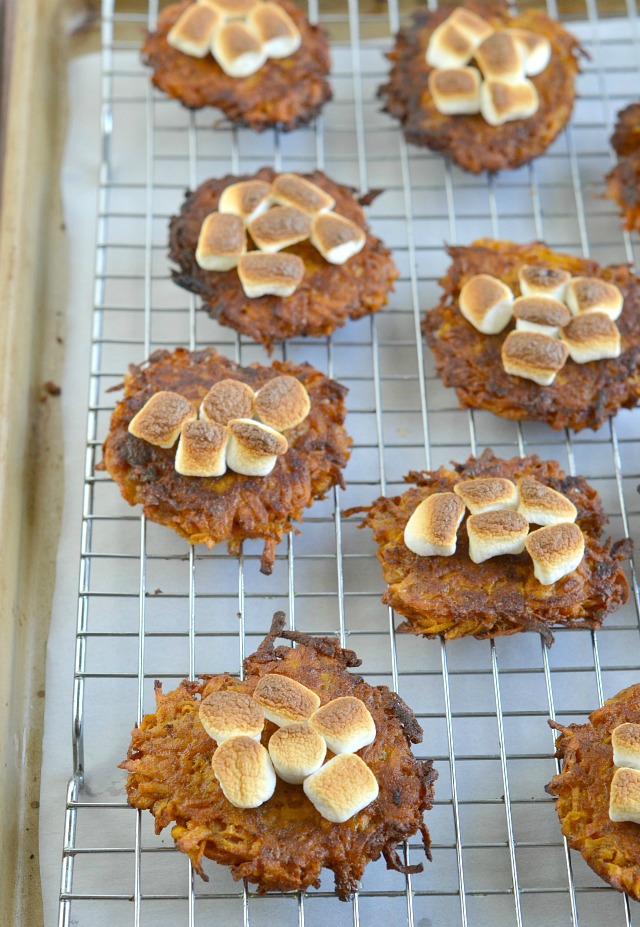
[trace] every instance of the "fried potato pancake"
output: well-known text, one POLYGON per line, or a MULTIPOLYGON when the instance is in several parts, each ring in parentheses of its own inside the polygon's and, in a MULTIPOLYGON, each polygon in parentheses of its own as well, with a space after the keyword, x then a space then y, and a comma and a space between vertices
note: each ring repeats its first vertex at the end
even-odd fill
MULTIPOLYGON (((156 681, 156 712, 145 716, 140 726, 134 728, 127 758, 120 767, 128 771, 127 790, 130 805, 153 812, 157 833, 175 821, 171 832, 178 849, 188 854, 197 872, 205 879, 203 856, 230 867, 234 878, 257 883, 259 892, 303 890, 319 886, 322 868, 334 870, 336 894, 344 901, 356 890, 367 863, 383 855, 388 867, 404 873, 421 871, 422 864, 404 867, 395 846, 420 830, 429 859, 429 833, 421 818, 432 805, 434 780, 438 777, 430 762, 415 759, 409 745, 422 742, 422 729, 404 700, 384 686, 372 686, 347 669, 361 664, 353 651, 341 649, 336 638, 316 638, 299 632, 283 631, 284 613, 275 614, 271 630, 256 652, 244 661, 244 679, 222 674, 185 682, 167 695, 156 681), (262 676, 268 673, 284 674, 317 692, 323 704, 339 696, 355 696, 364 702, 375 721, 377 733, 373 743, 357 751, 379 781, 379 794, 376 800, 343 824, 332 823, 320 816, 300 788, 278 779, 274 796, 256 809, 237 809, 226 800, 210 764, 216 746, 197 717, 200 700, 216 691, 227 690, 251 694, 262 676), (297 648, 273 645, 278 637, 297 642, 297 648)), ((261 739, 265 747, 276 726, 267 720, 261 739)))
POLYGON ((607 196, 617 202, 623 216, 625 229, 640 231, 640 102, 629 106, 619 112, 615 129, 611 139, 611 143, 618 156, 618 163, 607 175, 607 196))

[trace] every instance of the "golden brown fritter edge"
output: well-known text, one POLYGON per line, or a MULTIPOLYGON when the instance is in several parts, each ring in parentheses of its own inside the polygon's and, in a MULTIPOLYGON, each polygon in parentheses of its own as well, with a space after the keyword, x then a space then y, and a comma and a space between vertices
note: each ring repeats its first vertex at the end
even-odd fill
POLYGON ((561 732, 556 742, 556 757, 563 760, 562 772, 554 776, 545 788, 548 793, 557 797, 555 805, 564 835, 572 848, 580 852, 589 866, 603 879, 616 889, 627 893, 636 900, 640 900, 640 826, 630 822, 613 822, 609 817, 609 804, 611 781, 615 770, 610 736, 614 728, 625 722, 640 723, 640 683, 623 690, 589 715, 588 723, 580 725, 573 724, 567 727, 550 720, 548 725, 561 732))
POLYGON ((231 553, 237 553, 244 538, 263 538, 265 542, 260 571, 271 574, 277 545, 292 528, 292 520, 301 521, 304 509, 336 485, 343 486, 342 469, 348 460, 351 441, 344 428, 346 388, 307 364, 274 362, 271 366, 253 365, 242 367, 210 348, 194 353, 180 347, 173 352, 157 351, 143 365, 132 365, 124 381, 124 398, 116 405, 103 449, 104 465, 130 505, 142 504, 147 518, 174 529, 192 543, 206 543, 209 547, 226 540, 231 553), (128 432, 128 423, 155 391, 173 390, 198 404, 214 383, 226 378, 239 379, 257 391, 267 381, 284 373, 298 378, 310 394, 311 408, 307 419, 286 434, 290 450, 279 458, 273 471, 267 477, 249 477, 229 471, 220 478, 185 477, 174 470, 175 448, 163 449, 136 438, 128 432))
POLYGON ((209 106, 220 108, 229 120, 257 131, 272 127, 288 132, 314 119, 332 95, 327 76, 330 70, 330 59, 328 41, 322 29, 310 23, 301 9, 286 0, 276 0, 295 22, 302 36, 302 45, 297 52, 285 59, 269 59, 257 73, 245 78, 235 78, 226 74, 211 55, 201 59, 186 55, 168 44, 166 37, 174 23, 190 4, 191 0, 184 0, 164 8, 159 17, 156 31, 147 33, 142 49, 143 61, 153 69, 152 81, 159 89, 193 109, 209 106))
POLYGON ((270 350, 272 343, 298 336, 327 336, 350 319, 357 319, 382 308, 398 274, 391 253, 380 240, 369 232, 360 202, 370 202, 373 194, 357 201, 352 188, 336 183, 320 171, 300 175, 321 187, 336 200, 335 210, 353 221, 367 233, 365 248, 342 265, 328 264, 308 240, 285 250, 300 256, 305 264, 305 277, 291 297, 266 296, 250 299, 245 295, 236 270, 218 273, 203 270, 196 261, 195 254, 201 226, 206 215, 217 209, 220 194, 228 184, 255 178, 271 183, 277 173, 266 166, 253 175, 230 175, 205 181, 196 191, 188 193, 179 214, 171 218, 169 239, 169 258, 180 267, 172 276, 177 284, 200 296, 208 313, 220 323, 263 343, 270 350))
POLYGON ((579 70, 578 55, 584 53, 578 41, 557 22, 539 11, 528 9, 511 18, 505 4, 468 0, 462 5, 484 17, 496 28, 504 27, 529 29, 548 38, 554 50, 549 65, 542 73, 531 78, 538 91, 540 102, 538 112, 528 119, 510 122, 498 127, 489 126, 481 115, 447 116, 438 112, 428 91, 428 74, 432 69, 424 60, 431 32, 448 16, 450 9, 445 7, 435 11, 421 9, 413 13, 413 23, 398 32, 394 49, 387 55, 393 63, 389 82, 379 88, 378 94, 385 102, 384 110, 400 120, 405 137, 409 142, 448 154, 463 168, 473 173, 517 168, 544 152, 570 119, 575 97, 575 77, 579 70))
POLYGON ((446 640, 471 635, 481 639, 531 630, 538 632, 549 647, 553 641, 552 627, 599 628, 606 614, 618 608, 628 597, 630 589, 619 561, 630 555, 630 541, 599 541, 600 532, 607 521, 597 493, 582 477, 566 476, 556 461, 542 461, 537 455, 500 459, 487 449, 479 458, 471 457, 465 462, 431 471, 411 472, 404 480, 417 485, 398 497, 380 497, 369 506, 350 510, 347 515, 364 510, 367 514, 360 527, 371 527, 385 581, 389 584, 381 600, 408 619, 397 630, 427 637, 443 636, 446 640), (529 475, 569 497, 578 509, 577 523, 585 534, 585 555, 577 570, 552 585, 544 586, 534 578, 532 561, 527 553, 473 563, 469 557, 466 520, 460 525, 456 551, 451 557, 418 557, 404 545, 404 528, 414 510, 425 498, 436 492, 451 491, 455 484, 466 479, 482 477, 504 477, 514 480, 529 475))
MULTIPOLYGON (((225 673, 185 682, 165 695, 156 681, 156 712, 145 716, 139 728, 134 729, 127 759, 120 765, 130 773, 126 786, 130 805, 153 812, 157 833, 175 820, 172 835, 179 850, 188 854, 197 872, 207 880, 201 864, 205 856, 231 868, 232 877, 257 883, 259 892, 304 890, 319 886, 322 867, 334 870, 337 895, 345 901, 357 888, 367 863, 383 855, 389 868, 405 873, 421 872, 422 864, 404 867, 397 854, 396 845, 421 831, 426 855, 430 860, 430 839, 422 814, 431 807, 436 774, 431 761, 418 761, 413 755, 409 744, 422 742, 422 730, 411 710, 397 694, 382 686, 372 686, 346 669, 361 665, 353 651, 341 649, 336 638, 318 638, 298 632, 283 631, 285 615, 277 612, 270 631, 258 650, 244 661, 244 680, 225 673), (322 818, 300 789, 279 779, 273 797, 256 809, 236 809, 224 797, 210 765, 215 743, 206 733, 198 718, 199 700, 220 689, 252 693, 260 677, 271 672, 284 674, 315 690, 323 703, 346 694, 362 699, 376 721, 376 741, 358 752, 379 780, 379 797, 344 824, 334 824, 322 818), (273 646, 278 637, 297 642, 297 647, 273 646)), ((267 721, 261 741, 266 745, 276 726, 267 721)))
POLYGON ((483 408, 508 419, 541 421, 556 429, 569 428, 578 431, 586 427, 597 429, 620 409, 634 407, 640 398, 640 281, 626 265, 600 266, 594 261, 552 251, 542 242, 519 245, 506 241, 479 239, 468 247, 447 247, 452 262, 440 284, 444 290, 438 306, 426 313, 422 326, 424 335, 435 356, 437 371, 445 386, 455 388, 461 408, 483 408), (492 336, 480 333, 461 314, 458 302, 460 291, 465 281, 475 274, 484 273, 498 277, 510 287, 516 296, 520 295, 517 272, 522 263, 544 265, 564 269, 575 275, 595 276, 618 286, 624 295, 623 311, 616 323, 623 339, 620 358, 577 364, 569 359, 551 386, 541 386, 525 379, 507 374, 502 366, 501 349, 505 337, 514 327, 514 322, 500 334, 492 336))
POLYGON ((619 112, 615 129, 611 139, 611 143, 618 156, 618 164, 606 175, 608 197, 617 202, 624 220, 623 228, 640 231, 640 102, 629 106, 619 112))

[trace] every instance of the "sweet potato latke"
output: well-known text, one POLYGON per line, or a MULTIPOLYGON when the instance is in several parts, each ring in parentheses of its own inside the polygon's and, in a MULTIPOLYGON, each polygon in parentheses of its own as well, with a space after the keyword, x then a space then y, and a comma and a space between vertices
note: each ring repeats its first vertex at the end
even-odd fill
POLYGON ((244 293, 236 269, 226 272, 207 272, 196 263, 195 253, 201 226, 205 216, 216 210, 221 193, 229 184, 255 178, 271 183, 277 173, 265 166, 254 175, 231 175, 206 181, 195 191, 188 194, 179 214, 171 219, 169 257, 181 268, 172 274, 176 283, 201 297, 209 314, 219 322, 270 347, 272 343, 299 335, 324 336, 343 326, 348 318, 355 319, 376 311, 387 302, 387 296, 398 273, 390 253, 380 240, 368 233, 363 210, 352 189, 334 182, 320 171, 302 175, 329 193, 336 200, 335 211, 353 221, 367 232, 367 239, 363 250, 342 265, 328 264, 308 240, 285 250, 300 256, 305 264, 305 276, 294 294, 288 297, 267 296, 249 299, 244 293))
POLYGON ((619 113, 615 129, 611 139, 611 143, 618 156, 618 163, 607 175, 607 195, 617 202, 624 219, 624 229, 640 231, 640 102, 627 107, 619 113))
POLYGON ((220 108, 230 121, 247 126, 256 131, 273 128, 289 131, 312 120, 332 96, 327 78, 330 68, 329 48, 325 33, 318 27, 310 24, 302 11, 287 0, 276 0, 295 22, 302 37, 301 48, 286 59, 269 59, 257 73, 245 78, 235 78, 226 74, 210 54, 201 59, 184 54, 169 45, 165 37, 192 0, 184 0, 164 8, 159 17, 156 30, 147 34, 142 49, 143 60, 153 69, 152 81, 159 89, 193 109, 209 106, 220 108))
MULTIPOLYGON (((395 846, 420 830, 429 859, 429 833, 421 818, 433 800, 433 784, 437 776, 431 761, 416 760, 409 744, 422 742, 422 729, 406 704, 385 686, 371 686, 346 668, 361 665, 353 651, 340 649, 336 638, 316 638, 299 632, 283 631, 284 613, 275 613, 271 630, 256 652, 244 661, 245 679, 223 674, 185 682, 165 695, 156 681, 156 712, 145 716, 133 733, 127 759, 120 766, 128 771, 127 790, 130 805, 153 812, 157 833, 175 820, 171 833, 179 850, 188 854, 197 872, 206 880, 202 865, 204 856, 231 867, 232 877, 257 883, 260 892, 301 890, 319 886, 321 868, 333 869, 337 894, 344 901, 356 890, 367 863, 384 855, 388 867, 401 872, 420 872, 422 865, 403 867, 395 846), (198 717, 199 700, 220 689, 252 693, 260 678, 268 673, 281 673, 313 689, 324 702, 347 694, 363 700, 375 721, 377 733, 374 743, 357 751, 378 779, 379 798, 343 824, 330 823, 318 813, 299 787, 279 779, 273 797, 255 810, 236 809, 224 797, 210 765, 216 743, 207 735, 198 717), (278 636, 298 643, 297 648, 273 645, 278 636)), ((266 745, 276 726, 267 720, 261 741, 266 745)))
POLYGON ((455 388, 462 408, 483 408, 510 419, 543 421, 556 430, 567 427, 577 431, 586 427, 597 429, 620 409, 634 407, 640 398, 640 281, 625 264, 602 267, 594 261, 554 252, 541 242, 519 245, 506 241, 480 239, 468 247, 448 247, 452 262, 440 284, 444 291, 438 306, 427 312, 423 324, 423 332, 435 356, 437 370, 445 386, 455 388), (500 334, 491 336, 480 333, 461 314, 458 302, 460 291, 465 281, 475 274, 486 273, 502 279, 516 295, 520 295, 517 272, 520 265, 525 263, 565 269, 572 274, 598 277, 617 285, 624 295, 623 311, 616 322, 621 334, 622 353, 619 358, 576 365, 570 358, 551 385, 543 387, 525 379, 507 374, 502 366, 501 345, 514 326, 513 322, 500 334))
POLYGON ((193 353, 179 347, 173 352, 157 351, 141 366, 132 365, 124 383, 125 396, 116 406, 104 446, 104 465, 130 504, 143 504, 146 517, 172 528, 191 542, 212 545, 227 540, 230 552, 236 553, 245 538, 263 538, 265 542, 261 571, 271 573, 277 544, 292 527, 291 522, 302 518, 303 510, 335 485, 342 485, 342 470, 349 457, 350 440, 343 426, 345 388, 309 365, 275 362, 270 366, 239 366, 211 348, 193 353), (284 373, 298 378, 308 391, 311 402, 310 414, 302 423, 286 433, 290 448, 267 477, 249 477, 230 471, 216 479, 181 476, 174 468, 175 448, 162 449, 129 434, 128 423, 155 391, 166 390, 176 391, 198 405, 214 383, 225 378, 239 379, 257 390, 269 380, 284 373))
POLYGON ((380 87, 378 95, 385 100, 384 110, 401 121, 404 134, 409 142, 448 154, 463 168, 474 173, 519 167, 544 152, 570 119, 575 96, 574 81, 579 68, 577 57, 581 50, 578 41, 557 22, 539 11, 528 9, 510 18, 506 5, 469 0, 463 5, 488 20, 495 29, 518 28, 530 30, 548 38, 553 49, 550 63, 541 74, 531 78, 538 91, 540 103, 537 112, 528 119, 513 121, 497 127, 489 125, 480 114, 463 116, 447 116, 438 112, 427 88, 428 75, 432 68, 426 63, 425 56, 431 34, 450 12, 447 6, 435 11, 420 9, 413 14, 413 24, 399 31, 393 50, 387 55, 393 63, 388 83, 380 87))
POLYGON ((578 850, 592 869, 603 879, 619 891, 625 892, 636 900, 640 900, 640 826, 630 822, 615 823, 609 817, 609 804, 611 781, 615 772, 611 735, 614 728, 625 722, 640 723, 640 683, 623 690, 590 715, 587 724, 565 727, 553 721, 549 721, 550 726, 562 733, 556 741, 556 756, 563 760, 562 772, 554 777, 546 787, 547 792, 558 797, 555 805, 564 835, 572 848, 578 850))
POLYGON ((416 486, 396 498, 379 497, 369 508, 350 510, 368 512, 361 526, 371 526, 384 578, 389 585, 381 600, 409 619, 397 630, 432 637, 440 635, 447 639, 471 635, 481 639, 528 630, 537 631, 549 646, 553 641, 551 627, 599 628, 606 614, 615 610, 628 598, 629 588, 619 561, 629 553, 629 541, 601 542, 598 537, 607 520, 596 492, 583 478, 566 476, 555 461, 543 461, 535 455, 501 460, 488 449, 478 458, 471 457, 464 463, 433 471, 411 472, 405 479, 416 486), (403 536, 406 523, 417 506, 432 493, 450 491, 461 480, 480 477, 502 477, 514 480, 529 475, 569 498, 578 509, 577 523, 585 534, 585 555, 577 570, 552 585, 544 586, 534 578, 533 565, 527 553, 492 558, 478 565, 469 558, 466 519, 459 528, 456 552, 451 556, 418 557, 405 546, 403 536))

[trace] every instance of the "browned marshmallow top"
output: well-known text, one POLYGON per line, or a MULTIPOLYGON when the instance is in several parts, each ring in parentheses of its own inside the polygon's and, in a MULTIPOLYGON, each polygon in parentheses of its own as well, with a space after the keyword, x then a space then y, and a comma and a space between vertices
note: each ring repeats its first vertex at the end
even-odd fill
POLYGON ((229 422, 228 428, 235 439, 243 445, 247 452, 252 452, 258 455, 275 455, 279 456, 287 452, 288 443, 286 438, 272 429, 266 427, 257 422, 247 419, 234 419, 229 422))
POLYGON ((297 208, 286 206, 276 206, 251 221, 248 226, 250 234, 258 248, 266 252, 278 251, 304 240, 309 237, 311 230, 311 220, 308 214, 297 208))
POLYGON ((316 710, 308 722, 325 740, 329 748, 334 754, 345 753, 353 753, 374 741, 376 734, 375 722, 365 704, 360 699, 349 696, 334 699, 316 710))
POLYGON ((477 478, 462 481, 454 485, 453 489, 455 494, 461 499, 472 514, 478 514, 485 511, 504 509, 512 509, 517 506, 518 494, 516 486, 511 480, 503 478, 477 478))
POLYGON ((575 506, 566 496, 530 477, 523 477, 518 482, 518 488, 521 499, 517 509, 529 522, 540 525, 548 525, 560 522, 574 522, 577 516, 577 510, 575 506))
POLYGON ((251 217, 260 207, 268 205, 271 185, 263 181, 251 180, 231 184, 222 191, 218 205, 219 212, 235 214, 246 220, 251 217))
POLYGON ((243 22, 231 21, 223 25, 216 36, 216 51, 227 59, 232 60, 248 53, 260 53, 261 45, 257 37, 243 22))
POLYGON ((225 796, 236 808, 256 808, 272 796, 276 786, 276 776, 267 750, 259 741, 247 736, 236 736, 226 740, 217 747, 212 759, 212 768, 225 796))
POLYGON ((222 475, 226 471, 225 450, 228 434, 225 427, 215 422, 201 420, 185 422, 182 426, 180 440, 174 464, 177 472, 187 476, 210 477, 222 475))
POLYGON ((615 822, 632 822, 640 825, 640 770, 625 767, 616 769, 611 784, 609 815, 611 820, 615 822))
POLYGON ((325 259, 331 263, 341 264, 360 251, 366 242, 366 234, 358 225, 347 218, 333 212, 324 212, 316 215, 313 219, 311 235, 312 244, 317 248, 325 259))
POLYGON ((524 63, 522 54, 514 36, 505 30, 493 33, 484 40, 475 52, 475 58, 485 78, 508 81, 521 80, 524 76, 524 63))
POLYGON ((198 243, 198 250, 201 254, 210 255, 239 255, 246 250, 246 238, 243 220, 238 216, 230 213, 215 212, 208 215, 203 222, 198 243))
POLYGON ((221 20, 220 15, 213 6, 202 4, 193 4, 187 8, 176 23, 172 30, 173 38, 178 37, 189 42, 198 43, 208 41, 214 29, 221 20))
POLYGON ((464 513, 464 503, 453 493, 445 492, 431 495, 419 506, 422 516, 418 528, 422 528, 422 532, 427 540, 434 544, 441 545, 448 545, 455 541, 458 526, 464 513))
POLYGON ((637 723, 625 722, 614 729, 611 736, 611 742, 613 750, 613 761, 616 766, 631 767, 629 768, 640 769, 640 724, 637 723))
POLYGON ((261 708, 248 694, 228 690, 214 692, 201 701, 199 709, 199 718, 209 736, 217 742, 221 743, 231 737, 242 735, 258 739, 264 727, 264 714, 261 708))
POLYGON ((533 332, 512 331, 507 336, 502 346, 502 359, 506 369, 508 362, 512 366, 517 366, 520 370, 535 373, 555 373, 563 367, 568 357, 568 348, 558 340, 551 337, 533 332))
POLYGON ((280 204, 295 207, 310 215, 331 209, 335 204, 335 200, 321 188, 297 174, 285 173, 277 176, 274 180, 271 187, 271 194, 274 200, 280 204))
POLYGON ((200 0, 201 4, 203 2, 216 8, 228 18, 242 18, 257 4, 258 0, 200 0))
POLYGON ((513 295, 509 287, 497 278, 487 274, 478 274, 467 280, 461 288, 459 299, 460 310, 464 317, 477 329, 486 334, 497 334, 504 329, 511 319, 512 311, 513 295))
POLYGON ((564 270, 543 265, 525 265, 520 267, 518 275, 522 294, 524 296, 545 295, 560 299, 568 282, 571 278, 571 274, 564 270))
POLYGON ((487 511, 474 515, 470 515, 467 521, 467 529, 472 531, 479 538, 490 540, 507 536, 526 536, 528 529, 528 522, 522 515, 513 510, 497 510, 495 511, 487 511))
POLYGON ((304 278, 305 266, 303 260, 297 255, 289 253, 264 253, 255 251, 241 256, 238 262, 238 272, 245 291, 249 296, 260 295, 268 291, 277 293, 284 289, 291 289, 292 293, 304 278))
POLYGON ((428 80, 431 94, 443 99, 449 97, 475 97, 478 91, 478 73, 475 69, 467 67, 445 69, 435 69, 430 72, 428 80))
POLYGON ((573 277, 567 286, 566 293, 567 304, 574 315, 591 312, 604 312, 614 320, 619 316, 623 306, 623 296, 618 287, 599 278, 583 277, 573 277))
POLYGON ((159 391, 153 395, 134 417, 129 424, 128 429, 131 434, 154 445, 166 448, 172 447, 178 437, 183 423, 196 419, 196 413, 191 403, 181 395, 170 391, 159 391))
POLYGON ((307 391, 297 378, 285 375, 274 378, 266 383, 257 393, 255 399, 255 410, 256 414, 262 422, 279 431, 285 431, 294 427, 302 422, 310 412, 310 400, 307 391))
POLYGON ((269 673, 261 678, 254 691, 253 698, 262 708, 266 717, 271 721, 279 726, 306 721, 320 705, 320 698, 314 692, 295 680, 281 674, 269 673))
POLYGON ((573 318, 569 324, 563 329, 562 336, 568 347, 572 359, 577 363, 584 363, 609 357, 618 357, 621 352, 621 338, 619 330, 610 316, 603 312, 586 312, 573 318))
POLYGON ((569 323, 571 315, 564 303, 552 297, 539 295, 516 298, 513 304, 513 314, 517 320, 522 320, 537 325, 561 328, 569 323))
POLYGON ((226 426, 233 419, 251 418, 253 412, 254 394, 252 389, 246 384, 238 380, 224 379, 213 385, 203 400, 201 406, 201 415, 206 419, 226 426))
POLYGON ((327 750, 326 742, 319 734, 305 722, 286 725, 278 729, 269 739, 268 750, 276 772, 284 781, 299 785, 309 775, 318 770, 324 761, 327 750))
POLYGON ((538 562, 544 567, 552 569, 560 566, 566 561, 570 561, 579 552, 581 556, 584 550, 584 537, 580 528, 575 523, 560 523, 544 527, 530 533, 526 542, 526 547, 534 562, 538 562))

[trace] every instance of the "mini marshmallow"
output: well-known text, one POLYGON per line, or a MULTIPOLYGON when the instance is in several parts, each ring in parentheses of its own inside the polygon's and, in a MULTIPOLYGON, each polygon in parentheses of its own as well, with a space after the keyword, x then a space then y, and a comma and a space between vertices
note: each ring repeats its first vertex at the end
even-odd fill
POLYGON ((253 219, 267 210, 270 204, 270 184, 257 180, 250 180, 231 184, 222 191, 218 204, 218 212, 223 213, 231 213, 239 216, 245 222, 249 222, 253 219))
POLYGON ((210 53, 212 40, 215 30, 221 22, 220 14, 211 6, 197 4, 188 6, 167 34, 167 41, 170 46, 190 56, 198 58, 204 58, 210 53))
POLYGON ((571 279, 566 288, 565 299, 569 309, 574 316, 582 313, 599 312, 607 314, 614 321, 619 317, 622 311, 624 299, 622 293, 617 286, 597 278, 578 276, 571 279))
POLYGON ((251 387, 241 381, 232 379, 224 379, 214 384, 202 401, 200 408, 200 415, 202 419, 225 426, 233 419, 250 419, 253 413, 254 393, 251 387))
POLYGON ((374 720, 365 704, 360 699, 350 696, 345 696, 334 699, 316 710, 309 720, 309 725, 323 737, 329 749, 335 754, 354 753, 375 740, 376 728, 374 720))
POLYGON ((198 3, 204 4, 217 10, 225 20, 240 19, 244 18, 249 12, 260 0, 197 0, 198 3))
POLYGON ((266 749, 259 741, 247 736, 230 737, 219 745, 213 755, 212 767, 224 795, 231 804, 239 808, 256 808, 266 801, 275 793, 276 777, 270 757, 266 749))
POLYGON ((274 673, 269 673, 261 677, 253 693, 253 698, 261 707, 267 719, 280 727, 296 723, 306 722, 320 705, 320 699, 315 692, 293 679, 282 674, 274 673))
POLYGON ((257 247, 265 253, 274 253, 305 240, 309 237, 311 230, 311 220, 309 215, 294 207, 276 206, 251 221, 248 226, 248 230, 257 247))
POLYGON ((459 305, 462 315, 479 331, 485 334, 497 334, 503 330, 510 321, 512 314, 513 295, 509 287, 497 278, 486 274, 480 274, 472 277, 462 286, 459 297, 459 305))
POLYGON ((475 52, 475 59, 485 79, 509 83, 522 81, 524 77, 524 57, 520 46, 513 35, 507 30, 493 33, 482 42, 475 52))
POLYGON ((244 224, 241 218, 235 215, 227 213, 213 212, 204 219, 199 236, 195 255, 198 265, 205 270, 222 272, 231 270, 237 266, 240 256, 246 252, 246 237, 244 224))
POLYGON ((346 263, 349 259, 361 251, 366 242, 366 235, 362 228, 347 218, 334 212, 323 212, 315 216, 312 223, 311 242, 328 263, 339 265, 346 263))
POLYGON ((469 542, 469 555, 471 560, 478 564, 494 557, 509 554, 519 554, 524 550, 525 542, 528 532, 528 523, 523 516, 511 510, 485 512, 475 515, 470 515, 466 523, 469 542))
POLYGON ((625 767, 640 770, 640 724, 627 722, 617 726, 613 731, 611 737, 611 742, 613 750, 613 761, 616 766, 621 767, 625 767))
POLYGON ((486 122, 493 126, 499 126, 509 122, 528 118, 535 114, 539 106, 539 99, 538 92, 534 84, 528 79, 517 82, 510 82, 486 79, 481 86, 481 113, 486 122))
POLYGON ((265 718, 262 709, 248 694, 227 690, 221 690, 213 693, 202 700, 199 707, 199 718, 207 733, 218 745, 232 737, 243 736, 249 737, 259 741, 264 727, 265 718))
POLYGON ((456 550, 457 530, 464 516, 465 506, 461 499, 452 492, 431 494, 418 505, 406 524, 404 532, 404 542, 408 549, 419 556, 451 556, 456 550))
POLYGON ((493 32, 492 27, 481 17, 462 7, 456 7, 443 23, 435 29, 430 38, 426 54, 426 61, 431 67, 444 68, 453 68, 463 66, 469 61, 477 47, 493 32))
POLYGON ((564 522, 575 522, 577 515, 577 508, 566 496, 531 477, 522 477, 518 482, 520 500, 517 510, 528 522, 541 526, 547 526, 564 522))
POLYGON ((238 273, 245 295, 249 298, 256 298, 269 295, 288 297, 293 294, 303 279, 305 271, 304 261, 297 255, 289 253, 264 254, 258 250, 241 256, 238 262, 238 273))
POLYGON ((621 339, 620 332, 614 321, 605 312, 587 312, 574 317, 562 331, 562 338, 568 348, 570 356, 575 363, 582 364, 609 358, 618 358, 621 353, 621 339))
POLYGON ((268 748, 271 759, 278 776, 286 782, 293 784, 300 784, 310 775, 318 770, 323 764, 327 750, 327 745, 323 737, 306 723, 296 723, 279 728, 270 738, 268 748))
POLYGON ((527 296, 517 298, 513 304, 513 313, 516 320, 516 331, 533 331, 553 337, 558 337, 562 328, 571 320, 571 314, 565 305, 557 299, 545 296, 527 296))
POLYGON ((261 422, 281 432, 286 431, 297 426, 308 416, 311 406, 309 395, 306 389, 296 377, 286 375, 276 377, 268 381, 257 393, 255 399, 255 413, 261 422))
POLYGON ((317 185, 295 173, 284 173, 278 175, 271 184, 271 196, 274 202, 287 206, 295 207, 312 216, 332 209, 335 204, 334 198, 317 185))
POLYGON ((565 364, 569 353, 566 345, 559 340, 546 335, 533 332, 511 331, 503 342, 501 354, 503 366, 507 374, 529 379, 540 385, 549 385, 553 383, 557 373, 565 364))
POLYGON ((584 536, 580 528, 575 523, 561 523, 539 528, 528 535, 525 546, 533 561, 535 578, 543 585, 551 585, 577 569, 584 555, 584 536))
POLYGON ((549 64, 552 49, 550 41, 544 36, 528 30, 520 29, 508 29, 507 32, 514 37, 523 58, 524 72, 527 76, 535 76, 541 73, 549 64))
POLYGON ((518 273, 519 284, 522 296, 545 296, 561 301, 563 300, 567 283, 571 280, 571 274, 563 270, 542 265, 525 265, 520 266, 518 273))
POLYGON ((228 437, 228 433, 226 428, 214 422, 206 421, 193 421, 183 424, 174 463, 175 469, 179 474, 186 476, 211 478, 222 476, 226 471, 226 448, 228 437))
POLYGON ((271 2, 262 2, 255 5, 250 12, 247 18, 247 24, 258 36, 266 53, 270 58, 279 59, 288 57, 296 52, 300 48, 302 39, 300 32, 292 19, 279 4, 271 2))
POLYGON ((516 485, 510 479, 500 478, 475 478, 462 481, 454 485, 453 491, 461 499, 472 515, 493 511, 504 510, 515 510, 518 504, 518 493, 516 485))
POLYGON ((640 771, 634 768, 623 767, 615 770, 612 780, 610 793, 609 816, 613 822, 632 822, 640 825, 640 771))
POLYGON ((265 63, 268 56, 257 36, 242 22, 232 21, 225 23, 214 33, 212 47, 214 57, 224 72, 231 77, 242 78, 247 77, 257 72, 265 63))
POLYGON ((303 781, 303 791, 322 817, 333 823, 343 823, 373 802, 378 797, 379 787, 374 774, 360 757, 354 754, 342 754, 333 758, 317 771, 303 781))
POLYGON ((152 396, 136 414, 129 424, 128 429, 130 434, 151 444, 164 448, 172 448, 179 436, 182 425, 197 418, 195 410, 192 404, 182 396, 172 391, 159 391, 152 396))
POLYGON ((468 115, 478 113, 480 109, 480 94, 481 76, 479 71, 473 67, 462 67, 446 69, 433 69, 428 76, 428 85, 434 105, 439 112, 444 115, 468 115))
POLYGON ((227 466, 236 473, 249 476, 265 476, 272 472, 279 456, 284 455, 288 448, 287 439, 274 429, 247 418, 240 418, 229 421, 229 435, 226 454, 227 466))

